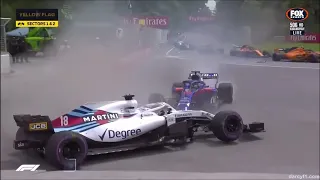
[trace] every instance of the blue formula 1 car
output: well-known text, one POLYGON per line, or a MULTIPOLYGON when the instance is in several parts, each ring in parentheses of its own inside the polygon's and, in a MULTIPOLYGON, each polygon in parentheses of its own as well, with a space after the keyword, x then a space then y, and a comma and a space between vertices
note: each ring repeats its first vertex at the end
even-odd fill
POLYGON ((194 110, 210 108, 210 109, 215 108, 215 109, 219 107, 223 104, 231 104, 233 101, 233 87, 231 83, 218 83, 219 75, 216 73, 200 73, 200 71, 192 71, 189 75, 189 79, 182 82, 172 84, 172 97, 167 99, 162 96, 163 95, 157 94, 152 94, 149 98, 150 103, 154 102, 169 101, 168 103, 180 110, 194 110), (214 86, 207 85, 206 81, 210 80, 215 80, 214 86))

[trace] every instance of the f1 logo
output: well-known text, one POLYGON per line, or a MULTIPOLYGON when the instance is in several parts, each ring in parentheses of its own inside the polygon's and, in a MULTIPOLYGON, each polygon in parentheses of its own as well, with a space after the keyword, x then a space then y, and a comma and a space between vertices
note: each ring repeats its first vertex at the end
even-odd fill
POLYGON ((18 169, 15 170, 18 171, 35 171, 41 166, 38 164, 25 164, 21 165, 18 169))

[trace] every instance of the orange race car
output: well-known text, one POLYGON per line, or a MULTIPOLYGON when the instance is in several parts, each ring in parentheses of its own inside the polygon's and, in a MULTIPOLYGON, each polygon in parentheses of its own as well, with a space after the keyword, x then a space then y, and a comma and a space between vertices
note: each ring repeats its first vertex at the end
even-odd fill
POLYGON ((316 52, 311 50, 305 49, 302 47, 293 47, 291 48, 281 48, 275 49, 273 54, 272 56, 272 60, 274 61, 287 60, 299 62, 308 62, 319 63, 320 61, 320 52, 316 52))
POLYGON ((271 54, 269 52, 260 50, 251 46, 247 45, 237 46, 238 45, 233 45, 233 47, 230 51, 230 56, 242 57, 257 58, 261 58, 259 57, 266 58, 267 58, 271 56, 271 54))

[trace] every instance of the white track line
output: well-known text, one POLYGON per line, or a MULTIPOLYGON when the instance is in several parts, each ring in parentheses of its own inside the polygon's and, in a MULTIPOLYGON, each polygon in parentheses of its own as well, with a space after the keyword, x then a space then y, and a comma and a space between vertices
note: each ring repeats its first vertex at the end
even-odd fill
POLYGON ((305 69, 320 70, 320 67, 312 67, 296 66, 285 66, 271 65, 263 64, 265 65, 259 64, 244 64, 228 63, 221 63, 224 64, 228 65, 243 66, 259 67, 263 67, 278 68, 282 68, 297 69, 305 69))
POLYGON ((178 59, 183 60, 187 60, 187 58, 185 58, 177 56, 164 56, 167 58, 178 59))
POLYGON ((175 49, 175 47, 172 48, 166 52, 166 56, 169 56, 169 53, 175 49))

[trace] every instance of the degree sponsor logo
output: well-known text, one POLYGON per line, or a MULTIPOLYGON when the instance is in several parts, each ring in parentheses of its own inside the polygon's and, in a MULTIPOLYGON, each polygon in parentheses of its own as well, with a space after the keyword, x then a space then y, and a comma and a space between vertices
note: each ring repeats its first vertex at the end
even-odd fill
POLYGON ((141 115, 145 117, 149 116, 153 116, 155 114, 151 113, 144 113, 141 115))
POLYGON ((178 118, 185 117, 192 116, 192 113, 184 113, 182 114, 176 114, 175 117, 178 118))
POLYGON ((121 131, 117 131, 106 129, 102 135, 100 136, 99 134, 100 139, 103 140, 106 134, 107 136, 107 138, 110 139, 116 138, 127 139, 128 137, 137 136, 141 134, 142 130, 140 129, 136 129, 121 131))
POLYGON ((303 21, 307 19, 309 15, 309 13, 306 9, 302 8, 291 8, 286 11, 286 17, 291 21, 303 21))

